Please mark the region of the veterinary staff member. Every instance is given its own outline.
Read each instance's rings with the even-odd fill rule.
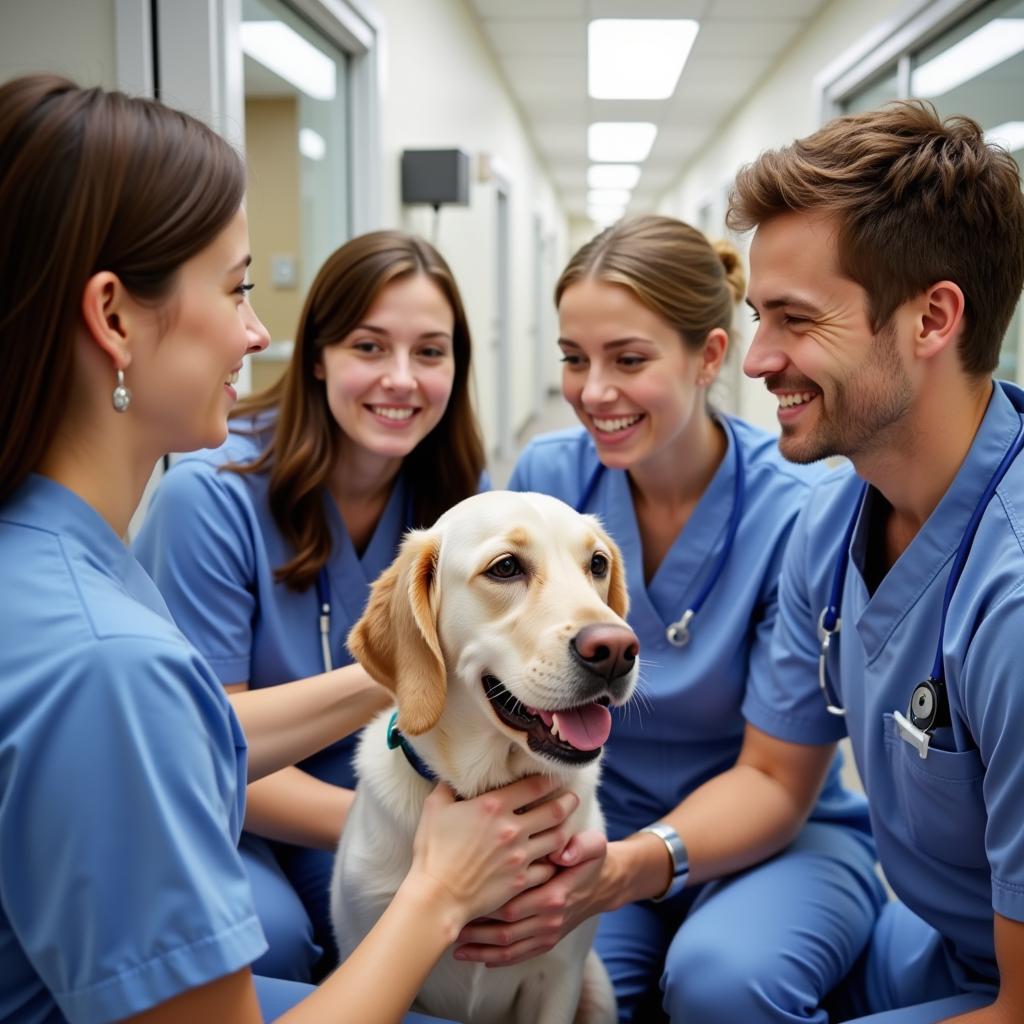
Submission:
[[[516,892],[519,865],[563,848],[563,822],[576,798],[546,799],[522,815],[515,811],[547,795],[548,784],[536,777],[463,804],[442,788],[431,795],[417,835],[413,867],[380,924],[339,971],[315,991],[297,983],[253,979],[248,966],[266,947],[237,848],[247,777],[271,772],[351,731],[365,715],[370,686],[331,674],[274,690],[239,695],[237,717],[213,671],[176,628],[155,586],[120,540],[159,455],[222,442],[234,394],[227,380],[267,337],[245,301],[249,243],[242,200],[245,171],[236,153],[203,124],[163,105],[40,75],[0,85],[0,267],[0,585],[0,1019],[21,1022],[228,1021],[252,1024],[290,1008],[287,1021],[396,1022],[461,924]],[[552,869],[533,864],[528,885],[543,881]]]
[[[268,687],[352,664],[344,640],[363,610],[372,581],[391,562],[406,528],[430,525],[447,507],[476,492],[485,461],[469,394],[471,348],[468,324],[452,273],[437,251],[416,236],[382,230],[353,239],[334,252],[318,273],[302,310],[289,369],[275,386],[238,407],[226,446],[181,460],[162,481],[135,545],[137,556],[154,578],[177,623],[230,691]],[[328,967],[335,959],[327,898],[334,852],[352,797],[354,736],[250,788],[242,849],[271,949],[257,966],[262,973],[297,980],[312,979],[321,947],[328,947]],[[355,679],[368,679],[356,665],[340,670]]]
[[[670,217],[647,216],[624,221],[599,235],[574,255],[555,288],[564,371],[561,386],[584,427],[538,438],[526,448],[509,486],[549,493],[600,517],[624,552],[630,593],[630,623],[641,639],[642,693],[615,721],[603,764],[601,801],[612,841],[600,876],[586,884],[567,875],[549,884],[547,894],[523,897],[510,916],[569,893],[568,923],[602,912],[596,945],[616,987],[622,1021],[650,1021],[652,993],[674,1020],[724,1024],[827,1019],[818,1003],[847,973],[867,939],[881,900],[863,801],[842,789],[835,762],[819,797],[818,774],[789,798],[812,822],[789,821],[737,850],[714,874],[733,877],[704,887],[687,883],[687,851],[700,838],[674,824],[674,816],[717,803],[718,777],[740,758],[741,774],[753,773],[774,748],[774,740],[746,723],[741,709],[750,683],[768,672],[768,641],[776,618],[778,572],[793,520],[819,473],[791,467],[780,458],[774,437],[710,408],[707,395],[725,357],[734,305],[744,290],[737,253],[724,244],[716,251],[700,232]],[[804,767],[800,758],[784,761],[779,770],[799,780]],[[741,817],[716,827],[745,838],[747,822]],[[466,941],[489,942],[492,925],[467,930]],[[830,747],[814,763],[829,765]]]
[[[835,120],[811,136],[763,156],[739,175],[730,214],[735,227],[757,227],[751,251],[750,301],[762,319],[744,366],[779,397],[782,453],[797,463],[842,453],[854,466],[818,486],[797,522],[783,572],[771,673],[759,678],[745,705],[749,720],[789,745],[827,744],[847,733],[866,787],[881,865],[898,898],[882,914],[851,997],[852,1010],[873,1020],[914,1024],[943,1020],[977,1023],[1024,1020],[1024,760],[1021,756],[1024,546],[1020,510],[1024,505],[1024,391],[991,378],[1024,281],[1024,207],[1019,170],[1005,150],[987,144],[980,126],[965,117],[939,121],[930,105],[909,103]],[[820,617],[830,643],[822,653],[817,628]]]

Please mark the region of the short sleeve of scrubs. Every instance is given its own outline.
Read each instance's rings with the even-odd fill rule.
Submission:
[[[176,464],[160,483],[133,548],[173,611],[176,623],[208,662],[224,685],[250,680],[254,620],[258,604],[251,581],[255,578],[254,547],[251,539],[254,526],[248,512],[240,478],[201,458],[187,458]]]
[[[512,471],[507,486],[510,491],[531,491],[554,495],[575,506],[582,497],[589,477],[598,465],[597,457],[586,441],[585,431],[577,427],[540,436],[531,440],[520,455]],[[567,493],[570,488],[575,490],[575,502]]]
[[[0,859],[3,908],[24,956],[69,1021],[85,1022],[118,1020],[246,966],[266,948],[231,829],[240,825],[239,770],[245,742],[218,685],[202,662],[185,645],[146,637],[124,636],[84,642],[67,675],[30,709],[16,709],[14,733],[5,737],[4,798],[0,806]]]
[[[842,718],[828,714],[818,682],[818,667],[817,606],[814,602],[813,585],[821,575],[823,564],[832,567],[835,555],[831,548],[812,561],[810,553],[812,535],[822,494],[831,494],[836,486],[836,479],[828,478],[813,491],[809,502],[798,516],[785,550],[778,590],[778,606],[767,651],[767,664],[761,664],[761,671],[752,671],[742,708],[745,718],[756,727],[780,740],[804,744],[824,744],[840,740],[847,733]]]
[[[983,619],[971,642],[961,677],[955,684],[984,768],[983,794],[987,817],[984,834],[991,875],[993,909],[1007,918],[1024,922],[1024,831],[1021,827],[1021,811],[1024,806],[1024,759],[1021,755],[1021,724],[1024,720],[1024,688],[1021,677],[1021,627],[1024,622],[1024,581]],[[949,785],[957,785],[958,780],[951,779]]]

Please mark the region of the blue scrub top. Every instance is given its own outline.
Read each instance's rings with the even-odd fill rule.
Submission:
[[[221,448],[191,454],[178,461],[161,481],[134,544],[136,555],[155,581],[180,628],[213,668],[223,684],[247,681],[253,689],[313,676],[324,671],[319,628],[319,604],[315,585],[300,593],[275,580],[273,572],[295,555],[272,517],[268,495],[269,473],[241,474],[220,469],[227,463],[247,464],[255,460],[266,445],[268,434],[246,433],[244,427],[234,430]],[[407,490],[400,476],[364,554],[357,554],[334,502],[325,492],[323,502],[332,537],[332,551],[327,565],[332,601],[330,640],[334,667],[353,663],[345,644],[347,634],[361,615],[374,579],[394,558],[407,523]],[[352,735],[328,747],[300,764],[310,774],[335,784],[351,787],[356,783],[350,760],[357,740]]]
[[[641,682],[638,694],[624,709],[617,710],[602,766],[601,800],[611,839],[620,838],[665,815],[698,786],[732,766],[740,750],[745,723],[741,708],[750,679],[767,674],[769,642],[777,611],[777,582],[784,550],[796,513],[824,469],[792,466],[780,457],[774,436],[731,418],[745,473],[746,497],[733,547],[722,574],[691,624],[691,643],[680,649],[670,644],[664,632],[696,598],[715,565],[724,544],[734,500],[735,462],[732,437],[727,433],[729,448],[713,479],[650,582],[645,584],[641,541],[627,473],[606,468],[584,511],[597,514],[621,548],[625,560],[630,599],[629,621],[640,641]],[[528,445],[512,473],[510,489],[546,492],[576,507],[599,461],[592,439],[583,428],[575,428],[538,437]],[[862,798],[842,788],[837,759],[814,813],[817,819],[844,821],[867,831],[867,815]]]
[[[841,609],[842,627],[829,660],[830,682],[848,711],[844,720],[826,713],[818,684],[816,622],[827,601],[843,535],[863,485],[851,469],[829,477],[816,489],[796,525],[781,584],[780,613],[773,642],[772,671],[751,688],[744,709],[751,721],[772,735],[799,742],[819,743],[848,733],[868,795],[880,862],[893,889],[910,908],[944,935],[955,976],[968,988],[974,971],[989,980],[996,979],[992,911],[1024,922],[1024,764],[1020,739],[1024,710],[1020,640],[1024,623],[1024,461],[1018,456],[987,507],[948,612],[942,651],[953,725],[937,731],[926,760],[898,735],[892,711],[906,715],[912,689],[930,673],[939,633],[943,595],[954,554],[981,494],[1020,427],[1024,393],[1014,385],[998,383],[966,459],[937,507],[871,596],[863,579],[869,517],[865,506],[853,534]],[[878,499],[869,489],[868,504]]]
[[[266,947],[236,845],[244,810],[247,745],[217,678],[174,625],[152,581],[101,517],[73,493],[47,478],[32,476],[0,509],[0,895],[0,1020],[34,1024],[59,1021],[96,1022],[121,1019],[250,964]]]

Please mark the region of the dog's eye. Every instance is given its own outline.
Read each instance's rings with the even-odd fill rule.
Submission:
[[[504,555],[496,561],[486,570],[486,574],[497,579],[505,580],[514,578],[523,574],[523,569],[518,559],[512,555]]]
[[[609,560],[605,555],[599,552],[595,552],[591,558],[590,569],[592,576],[596,578],[603,578],[607,575],[609,568]]]

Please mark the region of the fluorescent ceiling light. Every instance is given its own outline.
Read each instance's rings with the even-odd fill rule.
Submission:
[[[1024,149],[1024,121],[1009,121],[987,130],[984,136],[987,143],[1001,146],[1012,152]]]
[[[299,133],[299,150],[302,155],[314,161],[322,160],[326,152],[326,142],[320,134],[309,128],[300,128]]]
[[[591,97],[599,99],[665,99],[672,95],[699,28],[697,21],[682,19],[598,19],[590,22],[588,28],[588,90]]]
[[[281,21],[244,21],[241,26],[242,49],[248,55],[313,99],[332,100],[336,94],[336,66],[334,61]]]
[[[656,124],[647,122],[596,122],[588,125],[588,158],[595,162],[642,162],[648,155],[657,132]]]
[[[996,18],[914,70],[911,76],[911,93],[913,97],[930,98],[940,96],[996,66],[1024,49],[1024,18]]]
[[[587,173],[587,183],[589,188],[618,188],[631,189],[635,187],[641,174],[641,168],[633,164],[594,164],[589,167]]]
[[[587,203],[594,206],[623,206],[630,201],[630,191],[626,189],[609,189],[593,189],[588,192]]]
[[[587,210],[587,214],[590,219],[596,223],[604,225],[613,223],[621,218],[625,212],[625,206],[602,205],[598,206],[588,205]]]

